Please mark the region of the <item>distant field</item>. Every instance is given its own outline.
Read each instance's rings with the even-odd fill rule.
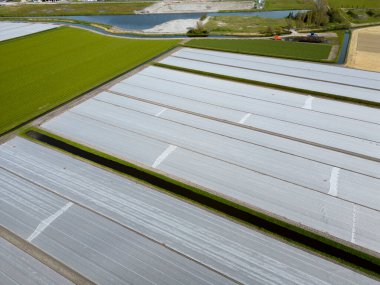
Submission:
[[[140,10],[152,4],[151,2],[127,2],[125,3],[84,3],[62,4],[26,4],[10,6],[0,6],[0,16],[11,16],[15,17],[28,16],[49,16],[72,15],[88,15],[127,14],[133,14],[135,10]]]
[[[217,34],[245,34],[247,33],[252,34],[265,33],[269,26],[275,29],[283,27],[287,24],[285,19],[277,19],[265,18],[250,16],[217,16],[215,17],[211,17],[205,27],[207,29],[212,33]]]
[[[325,44],[314,44],[306,43],[290,42],[267,40],[218,40],[208,39],[206,40],[192,40],[185,44],[186,46],[204,48],[227,51],[270,56],[309,60],[315,60],[317,61],[327,59],[329,55],[332,46]]]
[[[0,84],[1,88],[0,99],[0,134],[23,122],[36,116],[136,66],[174,46],[179,41],[171,40],[156,41],[152,40],[134,40],[109,37],[78,29],[70,28],[61,28],[18,39],[0,42],[0,54],[1,58],[0,71]]]
[[[345,13],[347,14],[345,16],[351,21],[349,22],[358,23],[379,23],[380,21],[380,9],[374,9],[370,8],[366,9],[357,8],[353,9],[346,9]]]
[[[300,10],[307,9],[311,9],[313,6],[313,0],[266,0],[265,6],[265,10],[291,10],[302,9]]]
[[[342,8],[380,8],[380,1],[378,0],[328,0],[328,2],[331,7]]]

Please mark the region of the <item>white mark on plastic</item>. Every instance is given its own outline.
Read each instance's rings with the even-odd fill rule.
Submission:
[[[354,204],[353,207],[353,213],[352,224],[352,228],[351,241],[352,243],[356,243],[356,234],[357,218],[358,208],[356,204]]]
[[[310,110],[312,110],[312,104],[314,97],[310,96],[309,95],[305,102],[302,108]]]
[[[35,238],[42,232],[55,220],[72,206],[73,204],[74,203],[70,202],[60,209],[55,213],[44,220],[39,224],[35,230],[27,239],[28,242],[30,242]]]
[[[177,147],[178,146],[170,145],[169,145],[167,149],[156,159],[152,166],[154,168],[155,168],[161,164]]]
[[[337,196],[338,192],[338,186],[339,178],[340,168],[334,167],[333,167],[331,171],[330,180],[330,186],[328,194],[332,195],[333,196]]]
[[[158,117],[164,113],[167,109],[168,108],[163,108],[163,109],[159,111],[159,112],[154,115],[157,117]]]
[[[245,115],[240,119],[239,123],[241,124],[244,124],[247,120],[252,114],[249,113]]]

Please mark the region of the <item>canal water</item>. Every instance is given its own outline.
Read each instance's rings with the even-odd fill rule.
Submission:
[[[350,32],[346,31],[346,32],[344,36],[343,44],[341,50],[338,61],[336,62],[339,64],[343,64],[345,63],[348,49],[350,40],[350,36],[351,36]]]
[[[105,15],[83,16],[53,16],[48,18],[57,18],[70,19],[87,22],[105,24],[129,30],[136,30],[149,29],[169,21],[183,19],[198,19],[206,13],[175,13],[171,14],[143,14],[121,15]],[[291,10],[286,10],[284,11],[274,11],[252,12],[219,12],[207,13],[208,16],[255,16],[265,18],[284,18],[292,12],[295,13],[300,12],[299,10],[295,11]]]

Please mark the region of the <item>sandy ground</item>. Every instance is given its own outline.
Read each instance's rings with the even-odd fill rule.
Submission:
[[[199,20],[200,19],[181,19],[179,20],[174,20],[161,24],[149,29],[142,30],[142,32],[147,33],[172,34],[181,34],[185,33],[190,29],[196,27],[196,25]],[[209,18],[208,16],[204,21],[202,21],[203,25],[204,25],[208,22]]]
[[[139,13],[179,13],[202,12],[216,12],[222,10],[239,10],[252,9],[254,6],[254,1],[230,1],[232,2],[224,1],[223,2],[212,0],[198,0],[194,1],[186,0],[165,0],[154,4],[138,12]]]
[[[352,33],[351,41],[349,51],[348,53],[346,66],[365,70],[374,71],[380,72],[380,28],[379,26],[373,27],[354,30]]]

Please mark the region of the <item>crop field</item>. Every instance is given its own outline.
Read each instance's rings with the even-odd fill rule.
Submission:
[[[265,3],[265,10],[304,10],[311,9],[313,6],[313,0],[266,0]]]
[[[289,58],[296,59],[313,60],[317,61],[326,60],[329,56],[332,46],[328,44],[316,44],[293,42],[266,40],[243,40],[245,39],[237,40],[215,40],[211,39],[203,40],[198,40],[194,39],[186,43],[186,46],[200,48],[211,49],[241,53],[263,55],[268,56]]]
[[[247,227],[216,214],[115,173],[110,172],[55,150],[22,138],[17,137],[0,146],[0,188],[2,212],[2,226],[12,232],[17,232],[23,244],[29,244],[60,260],[63,264],[81,274],[85,280],[90,280],[100,285],[108,285],[110,280],[116,280],[121,284],[133,282],[137,284],[197,284],[234,285],[241,284],[276,285],[280,279],[282,284],[321,284],[333,281],[334,284],[349,285],[361,284],[376,285],[376,281],[328,260],[295,247],[252,228]],[[71,284],[51,269],[44,267],[35,259],[0,239],[0,256],[6,256],[9,266],[0,266],[0,272],[23,284],[24,275],[32,275],[29,268],[39,271],[46,281],[40,284]]]
[[[380,8],[380,1],[376,0],[358,0],[328,0],[328,2],[331,7],[340,8]]]
[[[96,15],[129,14],[133,14],[136,10],[140,10],[152,4],[151,2],[127,2],[125,3],[82,3],[60,4],[34,4],[12,5],[0,5],[0,16],[5,17],[13,17],[36,16],[50,16],[73,15]]]
[[[119,82],[88,100],[41,124],[39,128],[58,139],[82,149],[143,167],[146,171],[159,173],[195,188],[203,195],[210,195],[233,207],[246,207],[267,213],[269,219],[274,222],[285,218],[296,231],[305,233],[310,227],[322,237],[336,240],[352,249],[365,248],[374,255],[379,253],[380,231],[368,232],[367,228],[380,229],[380,201],[377,192],[380,181],[379,149],[380,135],[380,109],[310,96],[314,87],[349,92],[351,96],[371,96],[379,93],[366,87],[380,88],[377,74],[338,67],[305,62],[182,48],[159,62],[163,64],[191,69],[193,73],[156,66],[151,66]],[[273,80],[288,81],[309,86],[310,91],[303,94],[211,77],[211,72],[243,77],[249,74],[257,81],[267,81],[266,74]],[[209,72],[208,76],[196,74],[196,70]]]
[[[2,56],[0,68],[1,101],[0,108],[0,134],[70,99],[75,97],[104,82],[136,66],[176,45],[178,41],[172,40],[165,41],[120,39],[100,35],[79,29],[69,28],[60,28],[18,39],[0,42],[0,52]]]

